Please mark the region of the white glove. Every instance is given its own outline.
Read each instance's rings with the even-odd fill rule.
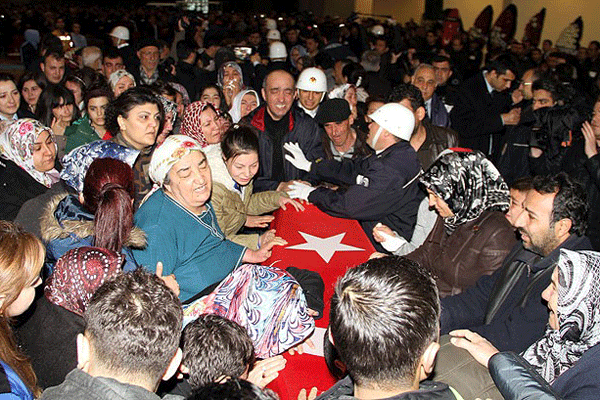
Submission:
[[[378,234],[384,238],[384,241],[380,243],[384,249],[389,252],[393,253],[399,249],[403,245],[408,241],[399,235],[394,231],[394,236],[390,235],[380,230],[379,229]],[[376,224],[380,226],[380,223]]]
[[[294,198],[301,199],[307,201],[309,196],[316,188],[312,187],[309,185],[299,182],[295,182],[290,185],[287,192],[290,198]]]
[[[288,142],[283,145],[283,148],[291,154],[285,154],[285,159],[287,160],[298,169],[306,171],[310,171],[311,165],[312,163],[307,160],[303,152],[298,143],[292,143]]]

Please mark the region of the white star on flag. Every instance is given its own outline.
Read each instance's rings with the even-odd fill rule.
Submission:
[[[364,249],[344,244],[341,243],[346,233],[341,233],[330,237],[322,238],[299,231],[300,235],[306,240],[306,243],[290,246],[286,249],[303,250],[311,250],[316,251],[325,262],[329,262],[337,250],[338,251],[364,251]]]

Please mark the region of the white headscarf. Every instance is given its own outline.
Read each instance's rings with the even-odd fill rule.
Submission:
[[[239,122],[242,118],[241,113],[241,106],[242,98],[247,94],[251,94],[255,96],[257,101],[257,104],[260,105],[260,99],[256,91],[252,90],[243,90],[237,94],[233,99],[231,109],[229,110],[229,114],[231,117],[234,124]]]
[[[198,141],[191,137],[183,135],[172,135],[167,138],[154,152],[152,156],[149,168],[149,176],[157,185],[162,186],[167,176],[173,165],[192,151],[202,151],[202,146]]]

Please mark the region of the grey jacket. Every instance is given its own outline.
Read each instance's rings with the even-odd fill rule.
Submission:
[[[41,396],[41,400],[78,400],[82,399],[91,400],[160,400],[159,396],[139,386],[122,383],[114,379],[103,377],[93,377],[80,369],[73,369],[67,376],[64,382],[59,385],[45,390]]]

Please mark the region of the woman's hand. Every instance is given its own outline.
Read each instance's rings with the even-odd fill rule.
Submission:
[[[259,244],[259,248],[262,247],[268,243],[276,238],[275,231],[274,229],[270,230],[269,230],[261,235],[260,234],[258,242]]]
[[[268,227],[269,223],[274,220],[274,216],[270,215],[262,216],[252,216],[248,215],[245,222],[244,226],[251,228],[264,228]]]
[[[390,236],[394,236],[394,232],[387,226],[383,224],[379,223],[373,228],[373,236],[375,240],[379,243],[387,241],[386,240],[386,239],[383,235],[379,234],[382,233],[386,234]]]
[[[597,140],[593,128],[589,122],[585,121],[582,126],[582,132],[585,140],[585,144],[584,148],[586,156],[590,158],[598,154],[597,144]]]
[[[276,245],[284,246],[288,242],[279,237],[274,237],[272,240],[264,244],[259,250],[255,250],[247,249],[245,253],[242,261],[248,263],[257,264],[262,262],[266,260],[270,257],[272,252],[272,248]]]
[[[469,330],[464,329],[462,330],[454,330],[449,333],[452,337],[450,341],[454,345],[466,350],[481,364],[487,368],[491,357],[499,352],[489,341],[478,334]]]
[[[51,128],[54,134],[60,136],[64,135],[64,134],[66,127],[62,120],[60,120],[55,117],[53,117],[51,124]]]
[[[318,391],[317,387],[312,387],[309,393],[307,395],[307,390],[304,388],[300,390],[297,400],[312,400],[316,399]]]
[[[283,210],[287,210],[286,205],[287,204],[289,204],[294,207],[296,211],[304,211],[305,209],[303,205],[299,202],[293,199],[291,199],[285,196],[281,196],[279,200],[279,204],[280,206]]]
[[[304,345],[306,345],[312,349],[316,349],[314,344],[310,338],[307,338],[305,341],[296,346],[289,349],[288,351],[290,355],[293,355],[297,353],[299,354],[303,354],[304,352]]]
[[[249,372],[247,380],[253,383],[263,389],[270,383],[279,376],[278,372],[284,369],[287,361],[281,354],[273,357],[256,362],[252,370]]]
[[[173,274],[166,276],[162,276],[163,272],[163,266],[162,262],[158,261],[156,267],[156,275],[161,279],[162,279],[166,286],[170,289],[178,296],[179,296],[180,292],[179,284],[177,282],[174,274]]]

